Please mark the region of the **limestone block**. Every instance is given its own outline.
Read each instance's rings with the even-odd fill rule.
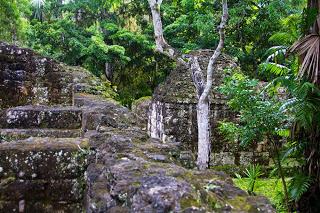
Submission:
[[[210,165],[214,166],[227,165],[235,165],[235,157],[233,153],[229,152],[222,152],[218,153],[212,153],[211,158]]]
[[[88,143],[86,139],[81,139],[77,138],[73,139],[69,138],[62,138],[58,139],[52,138],[31,138],[25,140],[0,143],[0,179],[5,179],[9,178],[30,180],[39,179],[71,179],[79,177],[83,174],[86,164],[85,153],[79,148],[84,146]]]
[[[81,128],[82,116],[82,110],[78,108],[68,107],[57,107],[35,106],[23,106],[19,107],[11,108],[6,110],[0,111],[0,128],[36,128],[43,128],[66,129],[77,129]]]

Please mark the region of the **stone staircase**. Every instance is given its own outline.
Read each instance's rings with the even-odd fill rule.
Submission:
[[[77,107],[62,107],[58,106],[54,107],[44,106],[21,106],[2,110],[0,117],[0,135],[2,139],[0,147],[0,212],[36,212],[77,212],[81,212],[83,204],[85,185],[84,173],[86,169],[87,163],[86,157],[88,146],[88,139],[81,137],[82,125],[82,109]]]
[[[83,208],[84,194],[86,183],[84,174],[88,163],[87,159],[89,140],[84,137],[83,130],[83,120],[84,108],[75,106],[74,85],[72,73],[65,69],[65,66],[49,58],[42,57],[31,50],[20,48],[0,42],[0,155],[0,212],[81,212]]]
[[[0,111],[0,212],[84,212],[86,183],[85,175],[91,146],[89,141],[91,135],[97,134],[97,130],[101,126],[115,128],[126,128],[134,119],[127,117],[129,112],[126,108],[120,107],[109,101],[105,101],[98,96],[86,94],[76,94],[73,101],[75,106],[56,106],[34,105],[19,106],[6,109]],[[116,115],[120,119],[115,119]]]

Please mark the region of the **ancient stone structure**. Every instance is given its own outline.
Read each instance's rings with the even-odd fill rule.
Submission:
[[[250,196],[245,192],[235,187],[229,177],[223,173],[212,171],[200,172],[184,168],[179,147],[176,143],[165,144],[158,140],[149,138],[141,128],[133,113],[127,109],[111,101],[104,99],[97,95],[88,94],[100,82],[85,70],[56,64],[51,60],[47,67],[60,66],[72,76],[75,90],[79,93],[69,96],[74,92],[61,93],[59,100],[63,100],[59,106],[54,101],[32,102],[35,93],[28,93],[24,102],[17,96],[17,102],[9,100],[7,96],[1,96],[3,108],[0,112],[0,212],[60,212],[73,213],[86,212],[91,213],[114,212],[269,212],[275,211],[266,198],[258,196]],[[8,64],[7,60],[19,66],[11,52],[0,52],[1,63]],[[16,47],[2,44],[1,49],[11,48],[18,52],[24,51],[42,61],[41,57],[29,50],[20,49]],[[50,79],[42,78],[47,83],[37,82],[42,85],[50,83]],[[15,89],[17,85],[25,85],[22,80],[16,84],[12,84]],[[43,93],[43,97],[36,95],[49,101],[47,93]],[[39,68],[35,67],[27,72],[34,73]],[[17,60],[27,56],[18,55]],[[71,88],[62,84],[60,88]],[[51,73],[46,68],[44,73]],[[74,105],[65,106],[67,102]],[[33,102],[36,105],[25,105]],[[8,69],[2,69],[0,73],[4,72]]]
[[[0,42],[0,212],[46,212],[59,211],[80,212],[83,205],[83,193],[85,189],[85,180],[84,173],[86,169],[87,162],[85,149],[88,148],[88,139],[82,138],[81,134],[83,115],[82,109],[73,106],[74,101],[73,88],[73,76],[67,72],[63,65],[49,58],[42,57],[30,50],[6,44]]]
[[[195,87],[193,84],[190,71],[180,65],[172,71],[164,83],[157,88],[153,96],[153,100],[150,107],[149,113],[148,132],[151,137],[159,139],[167,143],[175,142],[180,144],[181,148],[186,151],[190,150],[195,154],[197,147],[197,127],[196,108],[197,100]],[[215,166],[220,165],[246,165],[258,159],[263,164],[268,163],[268,154],[265,152],[254,155],[250,150],[242,152],[236,144],[228,143],[219,133],[218,128],[218,122],[226,119],[230,121],[234,119],[236,115],[226,105],[227,100],[215,88],[221,84],[225,69],[231,69],[237,67],[236,61],[227,55],[223,54],[217,61],[213,78],[213,86],[212,93],[210,97],[211,105],[210,121],[211,131],[212,150],[211,165]],[[214,52],[210,50],[200,50],[189,54],[198,55],[200,66],[205,72],[209,59]]]
[[[39,104],[52,105],[57,104],[68,105],[72,105],[72,77],[64,70],[60,64],[55,62],[51,59],[39,56],[32,51],[28,49],[19,48],[2,43],[0,43],[0,108],[25,105],[30,104],[34,105]]]

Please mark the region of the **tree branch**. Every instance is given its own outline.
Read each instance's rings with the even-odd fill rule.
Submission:
[[[194,84],[196,88],[198,99],[200,98],[204,90],[204,80],[203,73],[200,67],[198,60],[199,59],[195,56],[196,57],[191,57],[190,62],[190,67],[192,75],[192,79]]]
[[[154,31],[155,40],[156,44],[156,51],[157,51],[166,55],[175,61],[182,64],[186,66],[188,66],[188,65],[187,61],[183,58],[182,54],[176,49],[169,45],[166,41],[163,34],[163,27],[161,17],[160,8],[163,0],[148,0],[149,5],[151,9],[153,21]]]
[[[218,46],[215,51],[212,57],[210,58],[209,63],[207,69],[207,80],[206,85],[204,89],[204,91],[199,99],[199,102],[203,102],[206,98],[208,98],[210,91],[212,87],[213,81],[213,76],[214,66],[217,61],[218,57],[219,57],[224,46],[225,40],[225,28],[227,23],[228,17],[228,7],[227,0],[222,0],[223,4],[223,13],[221,18],[221,22],[219,28],[219,32],[220,38]]]

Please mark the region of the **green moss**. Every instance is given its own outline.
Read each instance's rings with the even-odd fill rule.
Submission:
[[[219,209],[220,207],[220,203],[218,199],[216,198],[215,194],[209,191],[205,190],[201,189],[203,190],[198,191],[200,195],[200,198],[203,204],[206,205],[208,209]]]
[[[133,181],[132,186],[138,188],[141,186],[141,183],[139,182],[134,182]]]
[[[150,96],[144,96],[146,97],[142,97],[134,101],[133,100],[132,106],[136,106],[141,104],[142,102],[151,100],[153,98]]]
[[[83,149],[89,149],[90,147],[90,145],[89,140],[85,139],[80,142],[80,147]]]
[[[186,197],[180,200],[181,209],[184,209],[192,207],[201,207],[201,203],[199,202],[200,201],[191,196],[187,196],[189,197]]]
[[[147,135],[145,137],[133,138],[133,140],[132,140],[134,144],[149,144],[147,143],[146,143],[149,138]],[[128,122],[132,122],[132,120],[131,120]]]
[[[190,170],[186,170],[185,174],[184,172],[183,174],[180,178],[184,179],[185,180],[189,180],[187,181],[194,179],[194,176],[192,171]]]
[[[251,212],[253,210],[253,206],[249,205],[247,201],[246,202],[246,197],[238,196],[237,196],[232,199],[228,200],[227,201],[228,204],[233,207],[233,209],[237,210],[241,210],[247,212]]]
[[[245,167],[243,166],[227,165],[221,165],[217,166],[213,166],[210,168],[216,171],[222,171],[232,176],[234,176],[235,173],[237,173],[241,174],[245,169]]]
[[[30,136],[18,134],[5,135],[1,135],[0,133],[0,141],[9,142],[19,140],[26,139]]]
[[[81,177],[77,178],[77,182],[79,185],[79,191],[80,195],[84,195],[86,189],[87,183],[83,175]]]

